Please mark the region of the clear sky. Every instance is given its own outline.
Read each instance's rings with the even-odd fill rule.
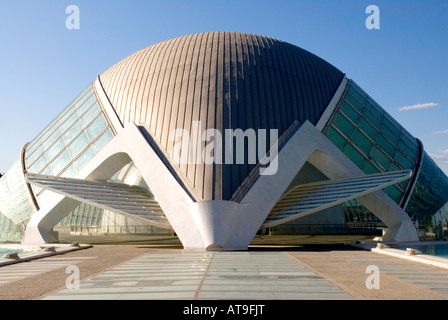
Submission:
[[[145,47],[170,38],[187,34],[210,31],[234,31],[254,33],[272,37],[289,42],[314,53],[331,63],[356,82],[409,131],[423,142],[425,149],[448,174],[448,1],[380,0],[279,0],[275,1],[253,0],[194,0],[189,1],[159,0],[0,0],[0,172],[4,173],[19,157],[23,145],[31,140],[83,89],[106,69],[127,56]],[[375,4],[380,10],[380,29],[369,30],[366,26],[366,7]],[[66,29],[66,7],[74,4],[80,9],[80,29]]]

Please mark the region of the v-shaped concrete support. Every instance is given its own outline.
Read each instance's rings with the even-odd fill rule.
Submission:
[[[186,249],[213,250],[237,250],[246,249],[272,209],[282,196],[295,176],[307,160],[331,179],[364,175],[357,167],[310,123],[306,122],[293,134],[277,154],[278,170],[274,175],[260,175],[239,202],[227,201],[211,201],[195,202],[186,188],[170,169],[168,164],[164,163],[148,142],[141,130],[135,125],[131,124],[126,127],[80,172],[76,178],[89,180],[106,181],[127,163],[133,161],[165,214],[169,222]],[[415,240],[417,236],[415,228],[406,213],[382,191],[377,191],[357,199],[381,219],[389,227],[387,237],[396,240]],[[31,219],[26,229],[23,243],[34,244],[48,241],[51,230],[60,220],[74,209],[79,202],[61,195],[52,195],[41,209]]]

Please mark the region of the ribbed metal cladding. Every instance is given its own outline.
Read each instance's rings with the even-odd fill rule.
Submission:
[[[277,129],[279,137],[295,121],[302,123],[306,120],[316,124],[342,81],[343,73],[328,63],[311,53],[288,43],[260,35],[230,32],[211,32],[184,36],[161,42],[139,51],[113,66],[100,76],[103,87],[123,124],[131,122],[145,126],[164,152],[171,158],[174,143],[168,141],[169,133],[176,129],[185,129],[193,137],[193,121],[201,121],[201,133],[208,129],[216,129],[224,134],[225,129]],[[198,200],[229,199],[254,167],[254,164],[182,164],[174,167]],[[209,143],[202,141],[202,147]]]

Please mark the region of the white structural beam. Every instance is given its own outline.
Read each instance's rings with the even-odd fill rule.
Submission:
[[[259,176],[253,185],[239,203],[243,206],[232,227],[232,235],[223,246],[229,248],[248,245],[258,230],[262,227],[271,211],[282,197],[295,177],[306,162],[309,162],[331,180],[365,175],[359,168],[315,127],[308,120],[297,130],[278,153],[278,170],[276,174]],[[386,224],[387,228],[383,237],[383,241],[418,241],[418,236],[415,226],[405,211],[396,204],[384,191],[371,189],[371,192],[356,199]]]
[[[300,185],[291,190],[275,205],[262,227],[265,228],[270,227],[291,221],[296,219],[336,205],[384,188],[410,178],[412,173],[409,169],[402,171],[377,174],[317,182]]]
[[[132,186],[124,184],[99,181],[93,181],[32,174],[28,173],[26,176],[27,182],[75,200],[89,204],[103,209],[113,211],[136,219],[161,228],[172,229],[167,219],[159,205],[152,195],[144,188],[137,186]]]
[[[139,171],[183,245],[185,249],[209,250],[214,249],[233,250],[246,249],[258,230],[262,227],[271,211],[283,196],[294,178],[307,161],[313,165],[331,180],[364,176],[363,172],[355,165],[315,127],[308,120],[289,138],[272,161],[278,160],[278,171],[272,175],[260,175],[238,202],[221,200],[195,202],[168,164],[162,161],[157,152],[151,147],[140,128],[131,123],[121,130],[107,146],[91,160],[83,170],[77,175],[76,179],[95,181],[107,181],[126,164],[132,161]],[[382,191],[372,186],[356,199],[388,226],[384,240],[413,241],[418,239],[414,225],[406,213]],[[52,228],[75,208],[79,201],[70,198],[65,195],[57,195],[32,217],[26,228],[23,243],[35,244],[48,241]]]

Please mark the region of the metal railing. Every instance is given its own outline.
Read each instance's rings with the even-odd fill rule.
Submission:
[[[90,226],[82,225],[77,225],[79,226],[58,227],[56,231],[69,232],[73,234],[83,235],[108,234],[140,234],[163,235],[174,235],[173,230],[160,228],[155,226],[96,226],[88,225]]]
[[[350,223],[346,224],[287,224],[275,226],[270,228],[270,234],[294,233],[298,234],[305,233],[311,233],[316,234],[320,233],[325,234],[341,234],[348,233],[346,234],[365,233],[380,234],[384,226],[376,223]]]

